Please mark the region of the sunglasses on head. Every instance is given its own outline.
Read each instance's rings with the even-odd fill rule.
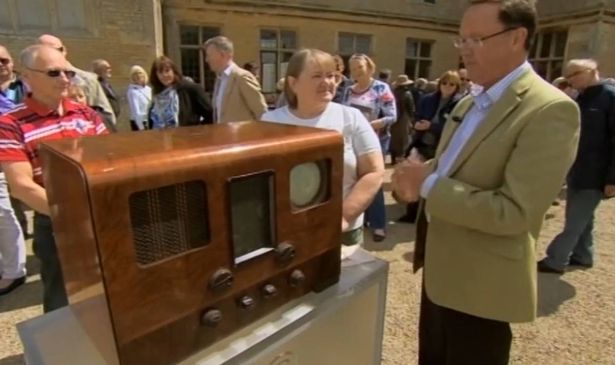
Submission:
[[[63,74],[68,78],[70,79],[75,77],[76,76],[76,72],[72,70],[62,70],[58,69],[44,70],[39,70],[30,68],[26,68],[29,70],[45,74],[49,77],[54,78],[56,78]]]
[[[5,66],[9,64],[12,61],[8,58],[0,58],[0,64],[5,65]]]

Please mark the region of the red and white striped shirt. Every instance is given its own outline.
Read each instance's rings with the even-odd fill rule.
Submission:
[[[66,98],[62,100],[64,115],[60,116],[56,111],[51,109],[29,96],[23,102],[13,109],[0,117],[0,162],[27,161],[31,163],[33,171],[33,178],[36,183],[43,186],[43,176],[37,150],[40,142],[45,141],[93,135],[107,134],[108,132],[100,116],[92,109]]]

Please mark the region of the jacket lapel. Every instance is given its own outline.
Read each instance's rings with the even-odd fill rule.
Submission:
[[[452,111],[449,116],[447,121],[445,124],[443,132],[435,154],[436,159],[438,159],[448,146],[452,137],[459,126],[461,122],[453,121],[452,118],[454,117],[463,118],[467,113],[473,104],[471,97],[467,97],[462,99]]]
[[[228,105],[227,104],[229,97],[231,93],[231,89],[233,88],[236,81],[237,73],[236,74],[234,67],[229,75],[229,78],[226,86],[224,92],[221,103],[221,110],[220,115],[222,116]]]
[[[514,111],[522,100],[522,96],[527,90],[533,80],[533,71],[525,71],[516,81],[514,81],[511,85],[503,94],[501,98],[496,103],[492,105],[490,110],[483,120],[466,143],[448,173],[449,176],[452,176],[472,154],[484,139]]]

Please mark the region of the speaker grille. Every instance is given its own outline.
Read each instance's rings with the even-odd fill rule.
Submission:
[[[194,181],[133,193],[130,198],[130,212],[137,262],[143,265],[150,264],[177,255],[195,248],[205,246],[209,240],[206,188],[202,181]]]

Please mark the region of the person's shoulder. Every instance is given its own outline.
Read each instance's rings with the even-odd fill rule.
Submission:
[[[538,75],[532,72],[532,81],[528,90],[526,100],[539,106],[547,105],[560,102],[572,104],[577,104],[570,97]]]
[[[283,122],[287,120],[289,116],[288,107],[289,106],[282,106],[284,107],[277,108],[273,110],[270,110],[266,112],[262,115],[260,119],[263,121],[272,122]]]
[[[30,116],[36,114],[32,110],[31,111],[25,103],[21,103],[16,105],[11,109],[0,115],[0,123],[7,124],[14,124],[19,122],[20,120],[29,119]]]
[[[182,91],[195,92],[202,91],[203,89],[201,85],[194,82],[189,81],[185,80],[181,80],[177,83],[176,88],[177,91]]]

